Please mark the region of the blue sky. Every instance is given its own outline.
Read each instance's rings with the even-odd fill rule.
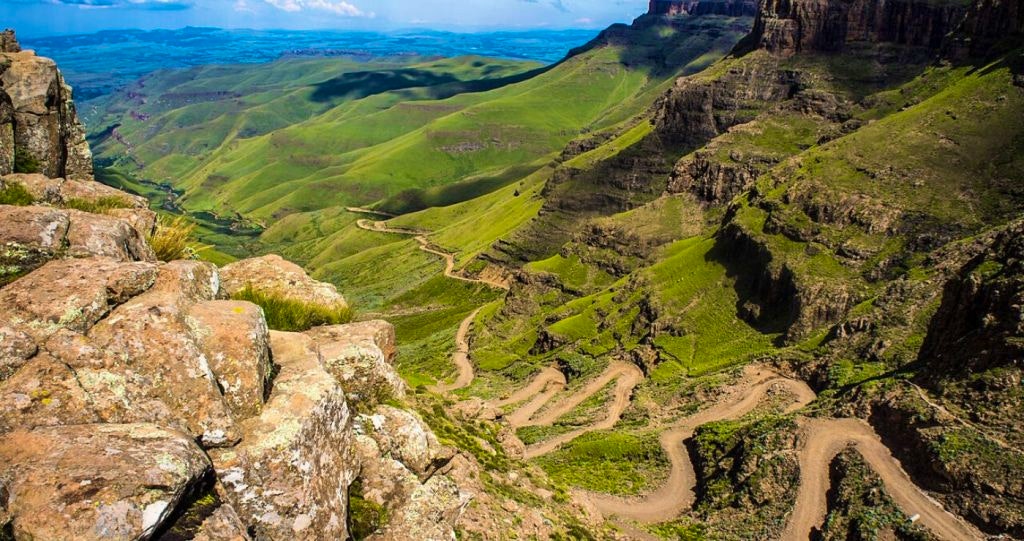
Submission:
[[[93,32],[98,30],[122,28],[177,28],[190,25],[232,28],[345,29],[372,29],[381,30],[416,27],[455,30],[598,28],[616,22],[628,22],[646,9],[647,0],[0,0],[0,25],[12,27],[27,36]]]

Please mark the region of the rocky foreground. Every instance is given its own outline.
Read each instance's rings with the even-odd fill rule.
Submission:
[[[417,415],[398,406],[407,390],[392,365],[396,352],[394,328],[384,320],[323,327],[300,333],[270,331],[260,306],[229,298],[243,288],[272,291],[305,303],[345,305],[333,286],[312,280],[298,267],[275,256],[237,262],[222,269],[196,260],[159,261],[148,241],[158,222],[145,200],[93,181],[90,154],[67,87],[53,62],[21,50],[9,31],[0,37],[0,192],[28,194],[19,205],[0,205],[0,505],[0,539],[346,539],[349,535],[350,487],[358,481],[359,497],[385,510],[392,519],[373,539],[454,539],[453,524],[472,496],[447,475],[458,453],[442,445]],[[34,174],[14,173],[28,165]]]

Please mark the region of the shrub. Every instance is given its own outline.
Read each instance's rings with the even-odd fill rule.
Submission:
[[[291,332],[304,331],[317,326],[342,324],[350,322],[353,317],[352,309],[346,306],[335,307],[306,302],[275,293],[256,290],[250,285],[231,296],[235,300],[246,301],[254,303],[262,308],[268,325],[271,329]]]
[[[161,217],[154,232],[149,238],[149,243],[159,260],[167,262],[179,259],[189,259],[192,251],[188,246],[188,242],[195,228],[195,224],[191,223],[188,219],[182,216],[172,218]]]
[[[33,204],[35,201],[34,197],[29,193],[25,187],[19,183],[7,183],[0,191],[0,204],[8,205],[25,206]]]
[[[68,199],[64,203],[63,207],[91,213],[97,213],[102,214],[114,209],[127,208],[132,207],[132,204],[123,198],[116,196],[105,196],[93,200],[77,198]]]
[[[14,173],[23,173],[28,174],[39,173],[41,170],[41,166],[38,160],[26,150],[21,147],[16,147],[14,157]]]

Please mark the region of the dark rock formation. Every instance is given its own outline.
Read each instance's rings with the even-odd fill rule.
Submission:
[[[16,53],[21,51],[20,45],[16,39],[14,31],[10,29],[7,29],[0,33],[0,53]]]
[[[757,49],[763,49],[786,56],[802,52],[839,52],[856,43],[874,44],[889,43],[900,45],[938,49],[946,36],[955,28],[966,12],[966,6],[953,3],[934,3],[910,0],[900,0],[889,2],[878,0],[857,0],[850,2],[830,0],[763,0],[752,31],[737,49],[742,52]]]

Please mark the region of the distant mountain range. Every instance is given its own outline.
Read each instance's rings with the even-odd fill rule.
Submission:
[[[549,63],[559,60],[572,48],[591,39],[597,33],[592,30],[555,30],[464,34],[427,30],[409,30],[384,33],[340,31],[251,30],[188,27],[174,30],[111,30],[93,34],[62,36],[24,40],[23,46],[58,61],[79,102],[89,100],[112,92],[145,74],[164,68],[181,68],[215,64],[258,63],[271,61],[283,56],[346,56],[362,59],[410,55],[446,57],[473,55],[530,60]]]

